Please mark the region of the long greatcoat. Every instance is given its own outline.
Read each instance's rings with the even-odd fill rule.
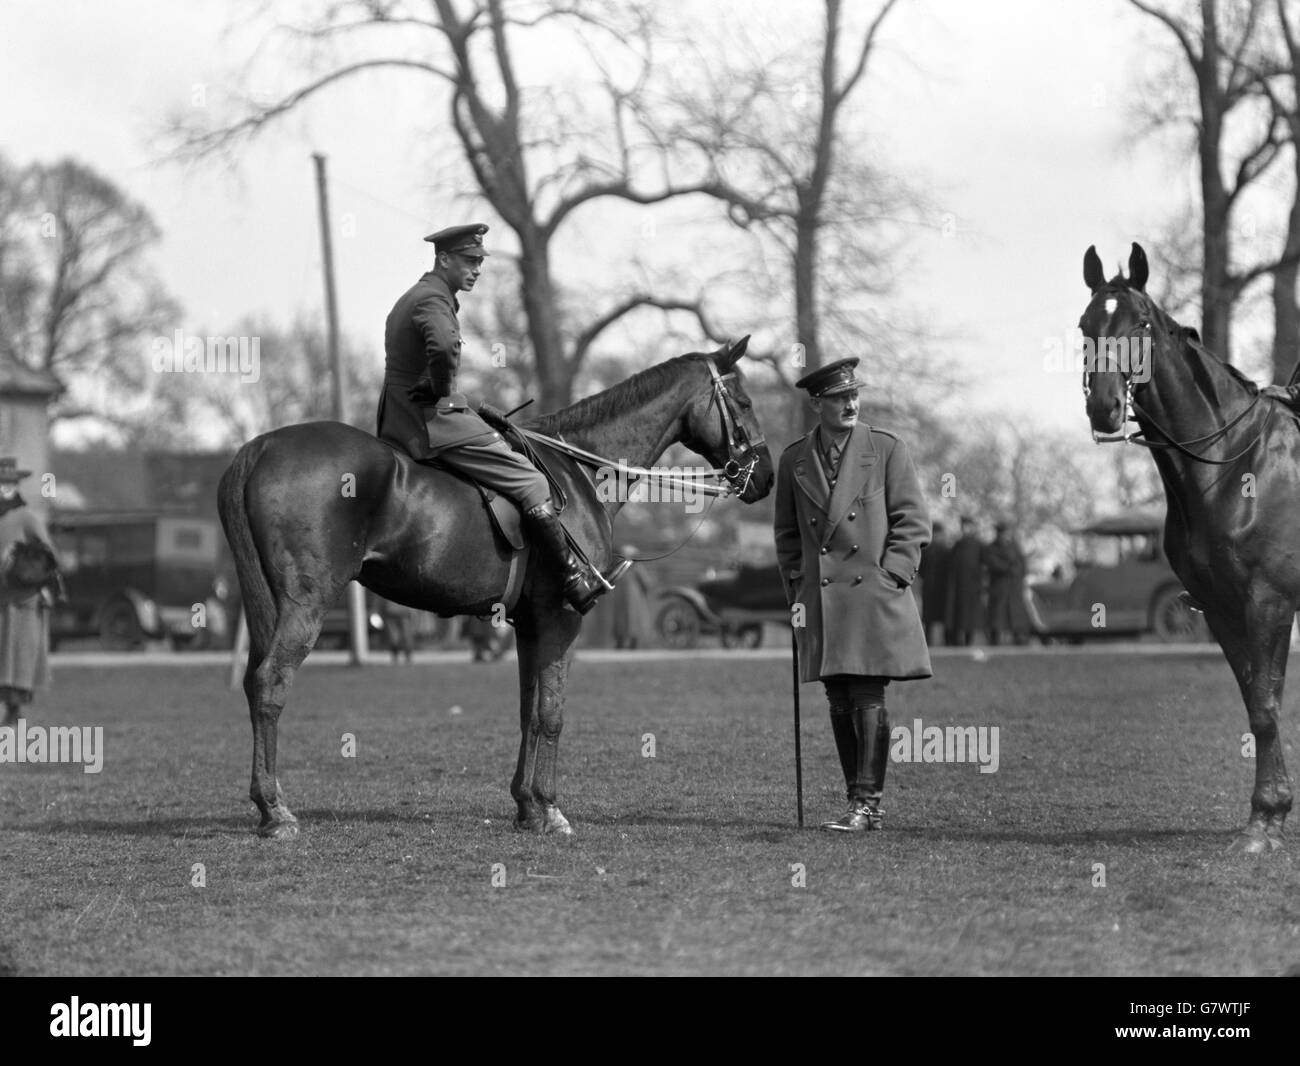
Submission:
[[[983,564],[988,573],[988,611],[986,623],[990,631],[1021,633],[1029,630],[1029,620],[1024,604],[1024,582],[1027,566],[1024,555],[1015,541],[1008,538],[1005,542],[996,540],[984,548],[982,556]]]
[[[470,443],[486,443],[497,435],[468,405],[456,390],[461,354],[461,338],[458,319],[459,304],[446,282],[434,272],[427,272],[396,302],[385,324],[385,375],[377,415],[377,436],[417,458],[429,457],[444,449]],[[422,404],[410,399],[407,391],[423,378],[427,379],[430,403]],[[441,400],[435,409],[433,399]]]
[[[983,573],[982,564],[983,544],[975,534],[962,536],[955,544],[949,556],[948,596],[945,622],[946,636],[950,638],[955,633],[969,634],[981,631],[984,621],[984,610],[982,596]]]
[[[0,602],[0,688],[13,688],[30,691],[44,687],[49,681],[48,655],[45,621],[41,607],[41,593],[37,591],[20,599]],[[25,506],[17,506],[0,515],[0,559],[7,558],[9,551],[16,542],[26,540],[39,540],[55,551],[49,535],[41,519]]]
[[[916,578],[921,553],[931,538],[930,516],[906,447],[894,434],[858,423],[847,438],[834,485],[828,479],[818,453],[817,429],[794,443],[782,455],[777,479],[774,528],[778,559],[789,602],[805,605],[804,625],[795,627],[802,681],[808,682],[843,674],[907,680],[933,676],[917,603],[909,587]]]

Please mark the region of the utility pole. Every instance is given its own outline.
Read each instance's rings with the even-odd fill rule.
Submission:
[[[336,292],[333,265],[333,253],[324,154],[314,153],[313,158],[315,166],[321,236],[328,334],[328,345],[331,368],[334,416],[337,421],[344,422],[343,379],[340,348]],[[349,582],[347,597],[349,618],[350,652],[349,661],[351,665],[362,665],[366,661],[368,649],[364,590],[356,581]]]

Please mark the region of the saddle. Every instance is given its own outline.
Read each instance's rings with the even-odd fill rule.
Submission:
[[[511,553],[510,569],[502,601],[509,616],[518,600],[527,566],[530,545],[524,535],[522,510],[514,500],[468,477],[463,473],[441,462],[436,455],[419,461],[424,465],[435,467],[472,484],[478,491],[488,513],[493,533],[502,547]],[[569,502],[569,492],[551,467],[557,463],[569,473],[569,480],[588,501],[597,514],[605,514],[592,480],[583,467],[568,456],[556,451],[544,442],[533,440],[524,429],[510,425],[501,429],[502,436],[512,450],[524,456],[547,480],[556,512],[562,515]],[[583,545],[569,535],[570,547],[585,561],[590,562]],[[612,527],[606,531],[612,538]]]

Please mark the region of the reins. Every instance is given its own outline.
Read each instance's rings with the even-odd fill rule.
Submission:
[[[718,499],[745,491],[759,462],[758,448],[766,442],[761,432],[754,440],[731,411],[731,398],[726,386],[727,375],[721,375],[711,360],[706,360],[712,379],[711,403],[717,402],[727,442],[728,459],[724,467],[698,470],[667,470],[639,467],[604,457],[563,440],[521,426],[513,428],[526,438],[540,442],[595,471],[615,474],[627,478],[630,489],[635,482],[646,480],[672,488],[678,488],[713,497],[697,524],[682,541],[670,550],[661,554],[630,558],[630,562],[648,562],[670,557],[689,543],[702,526]],[[750,457],[744,463],[733,457],[738,455]]]

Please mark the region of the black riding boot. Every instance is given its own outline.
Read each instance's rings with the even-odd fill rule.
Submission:
[[[850,703],[832,703],[830,707],[831,724],[848,796],[848,809],[841,817],[822,823],[821,828],[828,831],[851,832],[863,831],[870,828],[871,813],[862,797],[866,780],[863,750],[859,740],[859,729],[857,723],[857,709]]]
[[[598,597],[608,590],[577,557],[569,546],[561,522],[548,501],[524,512],[534,541],[542,547],[563,575],[563,591],[568,604],[581,615],[590,611]]]
[[[883,699],[866,699],[854,704],[851,717],[857,741],[857,761],[855,782],[851,788],[851,802],[860,803],[868,809],[868,829],[880,829],[884,811],[880,806],[888,762],[890,731],[888,713]]]

